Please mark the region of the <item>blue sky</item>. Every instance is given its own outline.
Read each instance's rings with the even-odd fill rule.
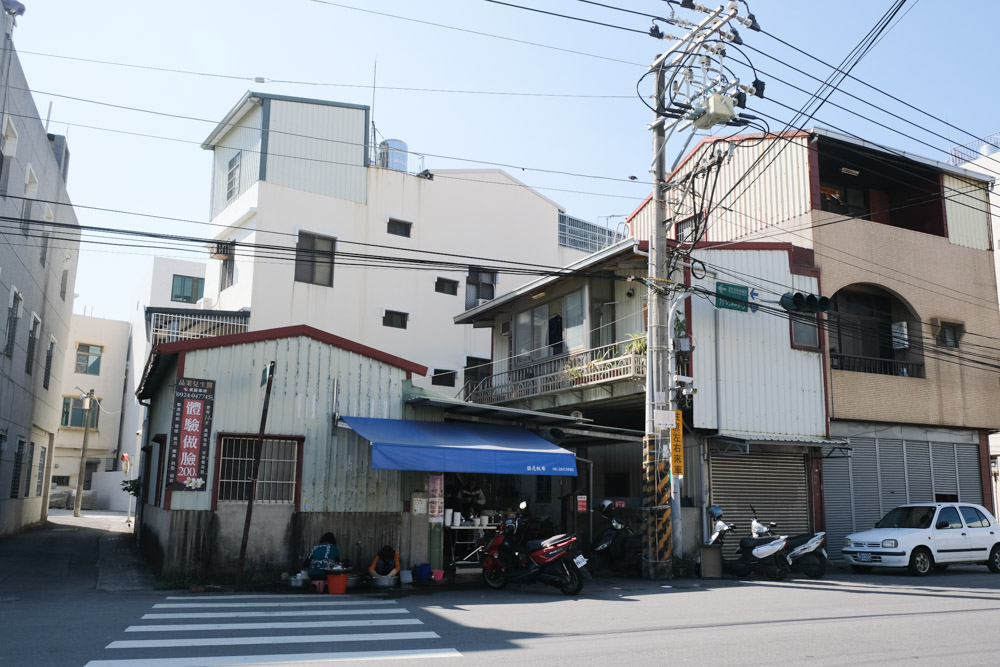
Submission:
[[[647,194],[651,156],[650,112],[635,95],[636,82],[666,43],[642,34],[576,22],[477,0],[289,0],[279,3],[254,0],[211,0],[201,3],[26,1],[13,38],[43,120],[52,101],[50,132],[68,134],[71,157],[69,191],[75,204],[207,223],[211,156],[198,145],[246,90],[372,104],[372,82],[377,60],[374,120],[382,136],[405,140],[411,151],[445,157],[426,157],[425,168],[486,167],[496,164],[564,206],[571,215],[601,223],[633,210]],[[908,0],[903,17],[852,73],[861,79],[980,137],[1000,130],[992,72],[994,27],[1000,17],[1000,2]],[[890,6],[891,0],[841,0],[837,2],[747,0],[763,29],[831,63],[839,63]],[[812,124],[840,128],[864,138],[943,161],[951,142],[964,143],[971,138],[850,81],[843,88],[945,137],[935,136],[837,93],[830,100],[851,110],[823,107]],[[128,319],[136,303],[130,287],[154,250],[83,247],[75,311],[117,319]],[[819,85],[788,68],[788,64],[825,79],[829,70],[763,34],[742,30],[744,43],[778,59],[747,51],[765,84],[768,100],[753,100],[749,108],[787,121],[792,113],[774,102],[800,108],[807,96],[775,80],[780,78],[813,92]],[[204,236],[213,234],[209,226],[77,208],[80,223]],[[649,19],[574,0],[512,0],[520,4],[640,30],[650,27]],[[670,11],[663,0],[623,0],[615,5],[653,15]],[[582,55],[430,25],[434,23],[590,54]],[[108,61],[193,72],[186,74],[84,62],[54,56]],[[859,118],[859,113],[928,143],[930,147]],[[186,120],[113,107],[108,104],[203,119]],[[539,172],[532,168],[606,177],[601,179]],[[160,254],[202,260],[208,256],[166,251]],[[303,83],[253,83],[253,76]],[[667,147],[670,161],[680,151],[682,139]],[[753,78],[745,66],[733,66],[742,79]],[[401,87],[478,93],[404,91]]]

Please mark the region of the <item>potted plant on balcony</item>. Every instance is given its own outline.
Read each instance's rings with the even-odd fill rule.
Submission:
[[[647,351],[647,335],[644,331],[627,334],[627,339],[622,348],[623,353],[627,355],[645,355]]]

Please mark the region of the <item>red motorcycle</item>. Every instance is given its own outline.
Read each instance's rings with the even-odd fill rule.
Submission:
[[[487,586],[496,590],[502,589],[509,583],[542,583],[553,586],[568,595],[577,595],[583,589],[583,572],[588,561],[576,547],[577,537],[573,535],[558,535],[542,540],[525,541],[526,525],[523,515],[526,503],[522,502],[515,518],[500,526],[486,548],[482,577]]]

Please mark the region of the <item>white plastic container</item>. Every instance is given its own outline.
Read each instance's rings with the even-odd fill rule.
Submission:
[[[444,509],[444,525],[452,525],[453,515],[453,509]]]

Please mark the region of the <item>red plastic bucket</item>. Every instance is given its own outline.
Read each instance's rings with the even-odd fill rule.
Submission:
[[[327,574],[327,589],[329,594],[343,594],[345,593],[349,577],[349,574]]]

